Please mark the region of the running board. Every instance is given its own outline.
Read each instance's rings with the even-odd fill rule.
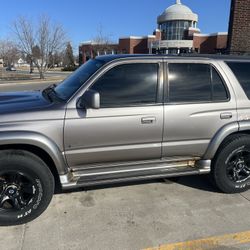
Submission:
[[[182,176],[193,175],[206,174],[210,172],[211,160],[201,160],[196,162],[192,161],[182,162],[156,164],[146,164],[139,166],[130,166],[118,168],[114,169],[115,168],[102,169],[102,172],[100,169],[96,170],[84,170],[76,172],[71,173],[66,175],[60,176],[60,178],[63,189],[68,189],[76,187],[92,186],[97,185],[104,184],[119,183],[131,181],[144,180],[156,179],[170,177]]]

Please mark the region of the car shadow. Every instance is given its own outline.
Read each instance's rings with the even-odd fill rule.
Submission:
[[[189,176],[181,177],[177,180],[178,184],[182,185],[195,189],[197,189],[209,192],[217,192],[215,193],[221,192],[215,187],[214,187],[209,179],[209,176],[207,175],[197,175],[195,176]]]

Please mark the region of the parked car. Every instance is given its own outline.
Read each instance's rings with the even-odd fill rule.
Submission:
[[[13,66],[8,66],[7,68],[6,66],[6,71],[16,71],[16,68]]]
[[[36,218],[46,209],[50,202],[56,186],[66,189],[85,186],[169,177],[199,174],[209,174],[214,183],[222,192],[229,193],[244,192],[250,187],[250,58],[232,57],[176,57],[141,55],[100,56],[86,63],[58,86],[53,85],[41,91],[6,93],[0,93],[0,225],[14,225],[28,222]]]

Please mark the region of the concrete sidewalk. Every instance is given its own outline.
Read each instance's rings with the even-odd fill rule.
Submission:
[[[55,195],[51,204],[45,213],[36,220],[26,225],[0,228],[0,245],[6,250],[10,249],[37,250],[54,249],[115,250],[135,250],[156,247],[160,244],[164,244],[204,238],[232,233],[242,232],[250,230],[250,191],[243,194],[230,195],[219,193],[213,189],[205,176],[196,176],[194,177],[182,177],[178,184],[172,181],[139,183],[127,186],[103,187],[85,191],[59,194]],[[215,246],[211,249],[231,250],[239,249],[250,250],[250,244],[244,244],[235,246]]]

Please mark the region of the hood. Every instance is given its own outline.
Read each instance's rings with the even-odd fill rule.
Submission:
[[[3,114],[17,112],[22,112],[36,110],[42,109],[46,107],[48,107],[52,105],[52,103],[45,99],[40,91],[26,91],[24,92],[8,92],[0,93],[0,114]]]

